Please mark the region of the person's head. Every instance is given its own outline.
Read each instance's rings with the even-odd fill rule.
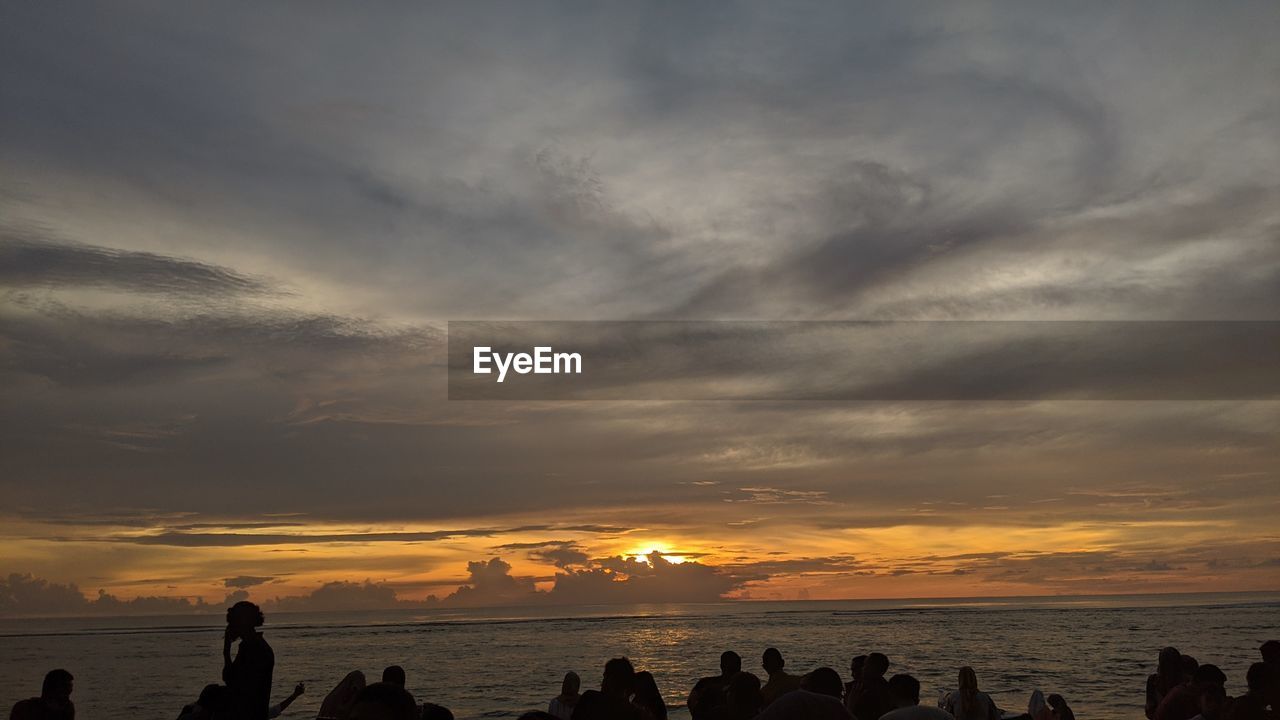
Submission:
[[[414,698],[404,688],[390,683],[379,682],[367,686],[358,693],[346,717],[350,720],[418,720],[419,710]]]
[[[581,682],[580,678],[576,672],[570,671],[565,674],[562,683],[561,692],[561,696],[566,697],[578,696]]]
[[[735,651],[724,651],[720,657],[720,667],[722,675],[726,677],[732,676],[741,670],[741,658]]]
[[[917,705],[919,701],[920,684],[915,678],[907,674],[896,674],[887,682],[890,696],[897,707],[905,707]]]
[[[323,717],[343,717],[358,695],[366,686],[366,678],[360,670],[353,670],[348,673],[323,700],[318,714]]]
[[[1223,714],[1227,701],[1227,697],[1224,687],[1213,685],[1200,690],[1198,698],[1201,715],[1208,720],[1215,720]]]
[[[246,600],[237,602],[228,609],[226,615],[227,624],[235,633],[239,637],[245,637],[252,633],[257,627],[261,627],[264,623],[265,618],[259,606]]]
[[[843,693],[843,683],[838,673],[830,667],[820,667],[805,675],[801,681],[801,688],[815,693],[841,698]]]
[[[385,668],[382,674],[382,682],[396,685],[402,688],[406,686],[406,675],[404,669],[398,665],[392,665]]]
[[[1191,682],[1197,689],[1201,689],[1212,686],[1224,687],[1226,680],[1226,676],[1216,665],[1210,664],[1206,664],[1198,666],[1191,678]]]
[[[726,692],[726,700],[732,707],[741,708],[758,709],[762,703],[761,684],[757,676],[749,672],[740,672],[730,680]]]
[[[653,675],[647,671],[639,671],[634,674],[633,691],[636,699],[645,702],[661,701],[661,695]]]
[[[1180,662],[1183,676],[1190,679],[1194,674],[1199,665],[1198,661],[1192,656],[1183,654],[1180,659]]]
[[[1280,640],[1268,640],[1261,645],[1260,652],[1264,662],[1280,665]]]
[[[422,707],[422,711],[421,716],[422,720],[454,720],[454,715],[448,708],[432,703],[425,703]]]
[[[614,695],[625,699],[631,694],[634,684],[635,671],[630,661],[625,656],[608,660],[605,665],[600,690],[606,694]]]
[[[227,687],[216,684],[209,684],[204,687],[195,703],[202,708],[214,711],[220,711],[229,709],[229,699]]]
[[[874,652],[868,655],[863,670],[864,676],[875,677],[883,677],[886,673],[891,663],[885,654]]]
[[[852,658],[850,665],[851,674],[854,680],[859,679],[863,673],[867,659],[867,655],[859,655]]]
[[[960,668],[958,675],[958,688],[963,693],[970,692],[975,692],[979,689],[976,674],[972,667],[964,666]]]
[[[1182,654],[1175,648],[1171,646],[1162,649],[1159,654],[1157,669],[1158,674],[1165,677],[1175,677],[1180,675],[1182,671]]]
[[[764,651],[762,658],[762,667],[767,673],[771,675],[784,669],[785,662],[781,653],[777,648],[770,647]]]
[[[73,675],[65,669],[55,669],[50,671],[45,675],[42,685],[41,697],[47,700],[67,700],[73,692]]]

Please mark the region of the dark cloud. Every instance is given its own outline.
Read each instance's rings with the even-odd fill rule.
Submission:
[[[0,616],[114,615],[141,615],[184,614],[196,612],[210,612],[221,606],[205,604],[203,600],[174,597],[140,596],[125,600],[100,590],[94,599],[87,598],[76,584],[59,584],[28,575],[14,573],[0,580]]]
[[[232,588],[245,589],[264,584],[273,580],[273,577],[265,576],[243,576],[243,575],[224,579],[223,583],[225,587]]]
[[[585,526],[558,527],[551,525],[527,525],[513,527],[471,528],[431,531],[407,532],[291,533],[243,533],[229,532],[217,533],[177,532],[169,531],[145,535],[117,535],[91,538],[96,541],[118,543],[183,547],[235,547],[292,544],[375,543],[421,543],[463,538],[480,538],[535,531],[543,531],[559,529],[581,532],[610,533],[616,531],[613,527]],[[572,541],[545,543],[516,543],[498,546],[499,549],[544,548],[554,545],[562,548],[574,545]],[[277,527],[279,524],[251,523],[247,526]]]
[[[613,557],[595,561],[595,567],[577,570],[570,569],[557,575],[549,598],[554,602],[574,604],[713,602],[721,599],[728,593],[741,587],[744,581],[718,568],[694,562],[672,563],[655,550],[643,562],[632,558]]]
[[[187,294],[201,297],[274,292],[265,281],[251,278],[224,267],[144,252],[137,252],[87,245],[58,243],[9,231],[0,233],[0,285],[16,288],[33,287],[71,287],[82,288],[105,287],[146,294]]]
[[[443,599],[443,603],[456,606],[475,607],[513,605],[525,604],[539,599],[533,580],[529,578],[515,577],[510,574],[511,565],[500,558],[495,557],[485,561],[470,561],[467,566],[469,577],[467,583]]]
[[[277,597],[262,602],[265,610],[281,612],[333,612],[392,609],[406,607],[421,607],[423,603],[410,603],[398,599],[396,589],[385,583],[376,583],[366,580],[362,582],[337,581],[325,583],[318,588],[304,595]]]

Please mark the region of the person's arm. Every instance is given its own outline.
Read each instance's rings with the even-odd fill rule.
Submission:
[[[305,693],[305,687],[303,683],[299,682],[295,687],[292,693],[279,703],[270,708],[268,718],[275,718],[279,716],[300,696]]]
[[[224,684],[231,684],[230,678],[233,662],[231,654],[231,647],[234,640],[230,626],[224,632],[223,641],[224,639],[222,652],[224,663],[222,671],[222,677]]]

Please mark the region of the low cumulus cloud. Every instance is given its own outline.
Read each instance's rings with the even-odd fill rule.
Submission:
[[[143,615],[199,613],[216,612],[222,605],[210,604],[199,598],[194,600],[182,597],[145,596],[123,599],[101,590],[92,598],[86,596],[75,583],[61,584],[26,574],[13,573],[0,580],[0,615],[10,616],[109,615]]]

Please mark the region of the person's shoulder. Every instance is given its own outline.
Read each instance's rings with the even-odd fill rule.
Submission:
[[[43,700],[39,697],[34,697],[19,701],[13,705],[10,715],[11,720],[38,720],[44,717],[44,705]]]

